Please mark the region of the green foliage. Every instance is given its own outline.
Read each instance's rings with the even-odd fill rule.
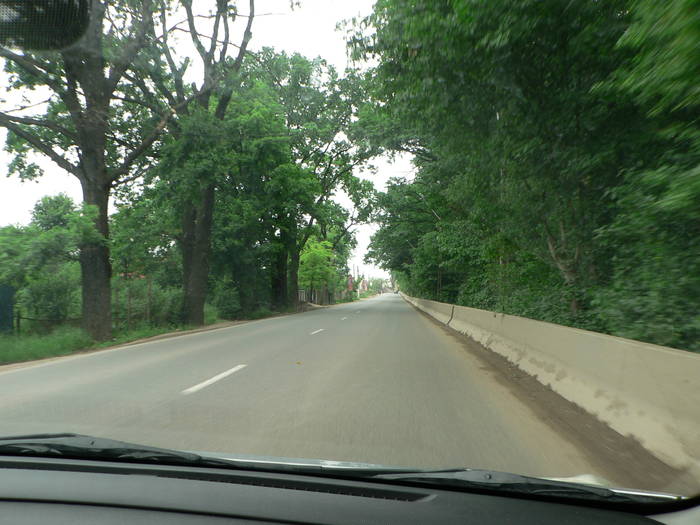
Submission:
[[[160,288],[170,294],[175,286],[182,286],[183,266],[183,214],[209,184],[215,187],[207,300],[223,318],[235,319],[268,309],[286,311],[286,305],[278,302],[280,288],[288,287],[288,297],[295,296],[299,283],[293,281],[302,248],[311,236],[332,244],[332,268],[324,282],[330,296],[345,287],[348,261],[354,242],[351,226],[370,219],[373,191],[371,184],[356,177],[353,170],[364,157],[350,150],[352,145],[341,132],[350,125],[354,100],[360,99],[361,80],[341,78],[321,60],[310,60],[298,55],[290,56],[267,49],[255,60],[246,60],[225,116],[221,121],[204,108],[194,107],[186,114],[178,115],[176,131],[162,140],[158,165],[147,173],[143,185],[119,189],[118,212],[110,218],[112,262],[117,276],[141,275],[151,279],[155,302]],[[144,319],[144,291],[136,279],[131,282],[133,323]],[[123,283],[114,285],[120,290],[112,306],[122,327],[127,306]],[[330,199],[339,188],[346,192],[357,207],[353,214]]]
[[[242,310],[240,300],[239,292],[231,278],[224,278],[222,279],[217,279],[213,286],[211,297],[211,304],[217,309],[220,316],[225,319],[237,319]]]
[[[369,291],[373,294],[377,294],[382,292],[386,284],[384,278],[371,278],[369,282],[369,286],[368,287]]]
[[[265,318],[271,316],[275,314],[268,308],[258,308],[258,309],[245,313],[244,314],[244,318],[251,320],[255,320]]]
[[[319,241],[312,238],[307,243],[303,250],[300,258],[301,262],[299,272],[299,282],[301,286],[313,290],[317,290],[323,287],[328,287],[333,276],[333,266],[332,262],[333,256],[332,246],[330,242],[326,241]]]
[[[207,325],[213,324],[220,320],[220,317],[218,309],[215,306],[205,302],[204,311],[204,324]]]
[[[44,332],[62,321],[80,318],[81,300],[81,276],[78,260],[79,247],[83,242],[99,239],[91,225],[94,218],[94,211],[88,207],[78,208],[64,193],[56,196],[42,198],[35,206],[31,223],[25,227],[6,226],[0,230],[0,281],[13,285],[17,289],[16,304],[22,316],[36,320],[24,325]]]
[[[206,292],[211,305],[230,318],[260,308],[285,309],[296,294],[300,253],[311,236],[333,244],[333,270],[325,282],[331,292],[341,286],[353,241],[352,227],[370,220],[374,194],[371,184],[356,175],[373,153],[361,135],[351,133],[359,106],[365,98],[365,78],[351,70],[341,75],[322,59],[278,53],[271,49],[240,55],[244,62],[230,59],[229,28],[219,31],[221,19],[217,19],[212,51],[199,53],[204,70],[203,83],[191,83],[190,57],[183,57],[163,31],[170,34],[178,2],[143,3],[118,0],[95,12],[96,28],[70,49],[53,57],[40,53],[5,56],[6,87],[27,105],[0,112],[0,125],[9,129],[5,148],[12,156],[8,172],[29,180],[42,174],[32,155],[42,154],[80,180],[86,201],[97,206],[77,207],[64,196],[45,199],[37,205],[32,226],[0,231],[0,280],[26,288],[23,296],[38,303],[38,286],[47,298],[51,292],[42,276],[76,260],[83,265],[84,324],[96,338],[108,340],[111,328],[121,329],[140,322],[173,323],[176,302],[190,322],[200,322]],[[355,210],[345,210],[332,200],[341,191],[353,201]],[[116,319],[109,319],[109,274],[117,288],[111,297]],[[205,15],[182,3],[193,24]],[[214,17],[233,15],[227,6],[218,1]],[[117,213],[108,218],[110,196],[117,195]],[[67,308],[56,299],[56,314],[65,317]],[[180,285],[185,290],[180,298],[174,290]]]
[[[182,290],[178,287],[170,287],[162,285],[153,279],[139,274],[123,274],[112,278],[112,306],[114,322],[117,329],[125,329],[146,323],[152,326],[169,326],[174,327],[181,324]]]
[[[378,149],[413,152],[418,173],[412,181],[394,180],[379,198],[378,229],[367,257],[391,271],[402,290],[415,295],[617,334],[689,349],[697,349],[700,272],[697,268],[700,208],[700,132],[697,119],[700,25],[694,0],[583,2],[487,0],[378,0],[373,15],[357,24],[352,44],[355,55],[379,61],[371,74],[372,96],[362,108],[357,126]]]
[[[42,321],[49,321],[49,325],[63,322],[71,318],[74,319],[79,318],[81,302],[80,293],[80,269],[78,264],[74,262],[68,262],[52,268],[50,272],[44,271],[28,278],[26,285],[17,293],[17,305],[22,315]]]
[[[700,39],[700,21],[697,2],[686,0],[659,2],[640,0],[635,5],[633,21],[618,45],[632,54],[634,58],[618,70],[604,88],[631,95],[645,112],[664,148],[652,166],[633,167],[627,171],[623,182],[612,194],[620,212],[609,225],[599,230],[599,242],[614,254],[610,282],[597,293],[596,303],[614,333],[667,345],[700,351],[700,160],[700,123],[697,118],[700,107],[700,92],[697,81],[700,65],[697,44]]]
[[[88,348],[92,345],[92,340],[85,332],[77,328],[67,327],[60,327],[48,335],[0,336],[0,364],[11,363],[64,355],[83,349]]]
[[[47,196],[43,197],[35,205],[32,214],[32,223],[36,225],[41,231],[48,231],[54,228],[67,228],[70,223],[70,218],[76,210],[75,203],[64,192],[53,197]]]
[[[669,0],[665,2],[655,2],[651,0],[637,0],[634,5],[634,19],[632,24],[620,40],[619,46],[629,48],[635,53],[633,60],[616,75],[616,79],[622,88],[633,93],[642,105],[655,114],[674,112],[681,114],[688,109],[697,108],[700,103],[700,87],[696,81],[700,72],[700,61],[697,54],[697,44],[700,39],[700,23],[697,0]]]
[[[113,338],[109,341],[96,344],[92,343],[94,348],[101,348],[119,345],[152,337],[160,334],[176,332],[180,330],[173,327],[163,326],[151,326],[147,324],[143,324],[130,328],[132,329],[118,329],[114,331]]]

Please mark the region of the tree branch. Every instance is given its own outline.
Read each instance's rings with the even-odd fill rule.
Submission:
[[[223,21],[224,33],[224,41],[219,57],[219,62],[224,63],[228,49],[230,38],[230,31],[228,17],[224,15]]]
[[[127,68],[131,65],[137,55],[145,43],[149,29],[152,23],[153,5],[151,0],[142,0],[140,15],[141,19],[133,37],[130,40],[119,57],[115,59],[106,81],[106,88],[105,92],[108,97],[112,94]]]
[[[205,69],[208,62],[207,52],[199,37],[196,29],[196,25],[194,20],[195,16],[192,10],[192,0],[181,0],[181,2],[186,11],[188,26],[190,30],[193,43],[199,55],[205,63]]]
[[[252,27],[253,21],[255,14],[255,0],[249,0],[249,11],[248,20],[241,44],[239,48],[239,52],[237,57],[234,63],[234,70],[239,72],[248,45],[252,37]]]
[[[113,171],[109,177],[111,182],[116,181],[119,177],[128,173],[131,166],[157,139],[173,117],[184,107],[197,98],[200,94],[196,94],[181,102],[177,105],[171,108],[163,115],[158,123],[144,139],[127,156],[120,167]]]
[[[155,142],[167,125],[170,120],[176,113],[175,109],[171,108],[161,119],[148,136],[142,140],[140,144],[133,149],[126,157],[121,166],[112,172],[109,178],[111,184],[120,177],[128,172],[132,164]]]
[[[51,97],[42,101],[24,106],[22,106],[11,109],[4,111],[8,114],[13,112],[22,111],[36,107],[44,104],[48,104],[51,100]]]
[[[144,101],[136,101],[132,99],[132,101],[149,108],[152,109],[158,113],[163,111],[163,107],[158,105],[158,98],[148,87],[143,79],[125,72],[123,76],[141,91],[145,99],[148,99],[148,102]],[[170,105],[172,106],[176,103],[174,99]],[[111,98],[121,98],[116,95]],[[170,102],[171,97],[167,99]],[[121,97],[124,99],[127,97]]]
[[[47,156],[61,168],[77,177],[82,181],[82,175],[77,167],[71,163],[43,141],[39,138],[23,129],[22,127],[15,123],[10,121],[4,121],[0,118],[1,125],[9,130],[33,146],[33,147]]]
[[[169,46],[168,35],[165,6],[162,6],[160,19],[163,31],[162,44],[161,48],[165,56],[173,78],[177,99],[181,101],[185,99],[185,94],[183,80],[183,76],[188,64],[187,60],[182,68],[177,68]],[[170,100],[173,98],[169,91],[165,89],[165,85],[156,81],[156,85],[161,92],[174,107],[174,99],[171,103]]]
[[[4,47],[0,47],[0,56],[9,60],[21,67],[27,72],[40,78],[42,82],[54,87],[55,83],[54,79],[52,79],[47,68],[29,55],[20,55]]]
[[[68,85],[68,91],[65,90],[66,86],[61,82],[52,77],[50,69],[29,55],[20,55],[0,46],[0,56],[15,63],[28,73],[38,77],[41,81],[52,89],[61,99],[65,103],[74,119],[79,119],[81,114],[81,107],[76,94],[77,90],[74,86]]]
[[[0,112],[0,123],[2,126],[6,122],[13,122],[21,124],[31,125],[43,127],[60,133],[68,138],[76,140],[78,135],[74,132],[54,122],[27,117],[14,116],[6,113]]]
[[[134,98],[116,95],[113,95],[112,98],[114,100],[118,100],[135,104],[152,110],[156,112],[160,112],[164,108],[155,106],[143,100],[134,99]]]
[[[136,148],[138,146],[134,144],[124,140],[117,137],[113,134],[109,134],[107,137],[109,140],[125,148],[132,149]]]
[[[130,176],[125,178],[112,181],[111,186],[112,188],[134,181],[143,176],[145,170],[141,169],[136,173]]]
[[[224,11],[227,7],[226,2],[217,2],[217,9],[215,17],[214,26],[212,33],[212,36],[210,40],[210,46],[207,55],[210,61],[213,58],[215,53],[220,25],[221,25],[222,7]],[[224,13],[223,17],[226,17],[225,11]]]
[[[252,37],[252,27],[255,11],[255,0],[249,0],[250,13],[241,43],[238,54],[234,62],[233,69],[235,73],[239,72],[248,45]],[[233,93],[233,89],[231,85],[228,85],[222,93],[216,108],[215,113],[216,118],[223,119],[228,105],[231,99]]]

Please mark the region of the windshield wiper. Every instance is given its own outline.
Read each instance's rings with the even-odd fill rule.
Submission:
[[[366,468],[346,468],[323,465],[278,462],[271,459],[262,460],[250,458],[238,459],[205,455],[196,453],[141,445],[109,439],[71,433],[56,433],[6,437],[0,437],[0,456],[21,456],[104,461],[117,461],[199,467],[209,467],[271,472],[278,472],[317,475],[327,475],[341,472],[353,477],[359,476],[368,477],[375,474],[402,472],[408,469]]]
[[[505,492],[538,497],[549,497],[592,500],[613,503],[656,503],[682,500],[684,498],[675,495],[622,489],[611,489],[597,486],[538,478],[502,472],[476,469],[448,469],[450,470],[424,471],[373,475],[368,478],[411,484],[433,484],[445,487],[472,490],[478,490],[501,493]]]
[[[349,468],[318,465],[307,465],[203,456],[195,453],[134,444],[115,440],[70,433],[41,434],[0,438],[0,456],[25,456],[104,461],[117,461],[201,467],[233,468],[247,470],[290,473],[425,485],[438,485],[445,488],[527,495],[534,497],[584,499],[614,503],[653,503],[679,501],[685,498],[677,495],[621,489],[610,489],[603,487],[531,477],[502,472],[474,469],[426,470],[416,471],[403,468]]]
[[[231,465],[228,461],[208,458],[192,453],[154,447],[138,445],[114,440],[70,433],[40,434],[0,438],[0,456],[7,455],[43,457],[56,457],[76,459],[91,459],[105,461],[126,461],[201,466],[218,466]]]

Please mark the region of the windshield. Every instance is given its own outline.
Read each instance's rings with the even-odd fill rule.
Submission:
[[[694,0],[580,0],[364,0],[351,2],[268,0],[93,0],[67,17],[90,21],[75,43],[53,25],[49,43],[4,39],[0,51],[0,134],[2,141],[0,191],[0,436],[83,435],[165,449],[157,459],[216,457],[260,462],[372,468],[377,472],[478,469],[474,475],[451,475],[457,486],[488,482],[491,470],[514,474],[517,488],[525,476],[691,496],[700,494],[700,169],[699,20]],[[15,444],[0,447],[0,453],[77,451],[70,438],[59,446]],[[9,8],[2,24],[21,16]],[[91,447],[92,459],[107,447]]]

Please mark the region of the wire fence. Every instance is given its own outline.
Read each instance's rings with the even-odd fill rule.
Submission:
[[[27,330],[27,321],[31,323],[31,332],[46,332],[60,326],[80,327],[82,324],[82,317],[72,317],[55,319],[50,318],[28,317],[18,312],[14,315],[11,332],[18,335]],[[112,317],[113,324],[121,323],[127,326],[143,323],[145,319],[141,317],[137,317],[113,316]]]

